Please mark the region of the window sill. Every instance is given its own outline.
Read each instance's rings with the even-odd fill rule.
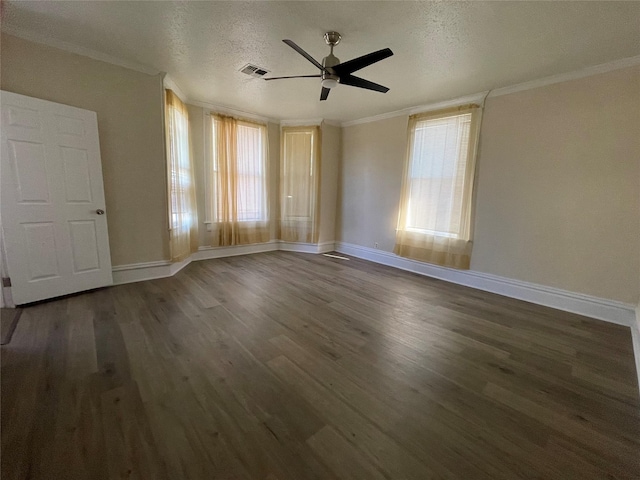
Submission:
[[[266,227],[270,220],[250,220],[248,221],[240,221],[236,223],[238,223],[247,226],[259,226]],[[220,222],[204,221],[203,224],[206,225],[206,231],[211,232],[213,229],[213,225],[220,224],[226,222]]]
[[[403,231],[413,234],[420,235],[426,235],[436,237],[456,239],[460,238],[458,234],[453,234],[444,232],[440,232],[429,230],[421,229],[407,228]]]

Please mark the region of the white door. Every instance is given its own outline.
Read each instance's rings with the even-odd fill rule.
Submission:
[[[64,105],[2,91],[0,95],[1,119],[1,218],[13,299],[18,305],[112,284],[112,275],[106,216],[96,113]]]

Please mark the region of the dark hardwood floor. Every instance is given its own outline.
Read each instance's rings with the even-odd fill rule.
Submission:
[[[630,329],[426,278],[356,259],[342,260],[315,255],[274,252],[192,263],[174,277],[104,289],[25,308],[10,344],[2,347],[2,479],[14,479],[362,479],[640,479],[640,407]]]

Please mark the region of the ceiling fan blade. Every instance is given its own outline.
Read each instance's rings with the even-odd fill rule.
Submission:
[[[267,81],[272,80],[280,79],[299,78],[319,78],[323,75],[308,75],[290,76],[276,77],[266,78],[262,78]]]
[[[356,76],[349,75],[345,75],[341,76],[339,81],[341,84],[368,89],[380,92],[385,93],[390,89],[381,85],[361,78]]]
[[[393,55],[393,52],[388,48],[386,48],[381,50],[347,61],[332,67],[335,72],[339,75],[349,74],[365,67],[389,57]]]
[[[288,39],[284,39],[283,42],[288,45],[299,53],[321,70],[324,70],[323,66],[317,61],[309,54],[300,47],[294,42],[293,41]]]
[[[322,87],[320,99],[322,101],[326,100],[330,92],[330,89],[328,88]]]

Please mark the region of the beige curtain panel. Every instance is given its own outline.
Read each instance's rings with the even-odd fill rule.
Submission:
[[[294,242],[317,243],[319,232],[319,197],[320,187],[319,183],[320,171],[320,126],[310,126],[308,127],[283,127],[281,134],[280,183],[280,209],[279,238],[285,241]]]
[[[165,90],[165,113],[167,152],[168,193],[170,236],[170,252],[172,261],[182,261],[198,249],[198,228],[196,198],[190,147],[188,112],[184,103],[170,90]]]
[[[478,140],[480,108],[475,104],[411,116],[409,120],[407,150],[398,224],[394,252],[399,255],[439,265],[461,269],[469,269],[472,249],[472,208],[476,153]]]
[[[208,184],[207,193],[208,215],[212,233],[212,246],[227,246],[268,242],[270,238],[268,203],[268,142],[266,125],[215,114],[211,114],[210,137],[208,156]]]

